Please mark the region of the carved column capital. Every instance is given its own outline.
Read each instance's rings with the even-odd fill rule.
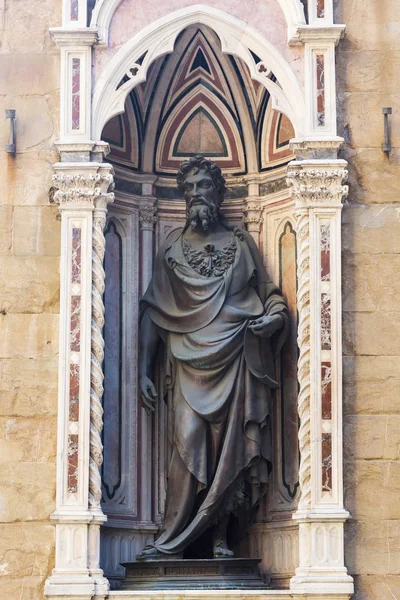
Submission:
[[[92,209],[97,208],[101,210],[106,210],[109,203],[113,202],[114,198],[112,191],[114,188],[113,169],[111,165],[99,163],[78,164],[72,163],[67,164],[59,163],[53,166],[56,172],[53,176],[53,185],[55,189],[53,199],[55,203],[59,204],[60,210],[67,209]]]
[[[263,221],[262,212],[263,214],[263,208],[260,201],[256,199],[248,199],[243,209],[244,217],[244,221],[246,224],[249,231],[259,232]]]
[[[348,196],[348,186],[344,184],[347,179],[348,175],[346,168],[347,163],[343,160],[326,161],[320,160],[311,160],[307,161],[295,161],[289,164],[287,176],[287,184],[292,187],[292,195],[295,201],[295,209],[311,208],[328,206],[335,207],[340,207],[343,200]]]
[[[142,230],[153,230],[154,226],[157,221],[157,207],[152,203],[147,203],[145,204],[141,204],[139,208],[139,218],[140,226]]]

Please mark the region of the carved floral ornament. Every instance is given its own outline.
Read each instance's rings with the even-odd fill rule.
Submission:
[[[157,209],[154,205],[150,204],[147,204],[140,206],[139,213],[139,219],[140,223],[153,225],[157,220]]]
[[[347,180],[348,174],[347,170],[341,168],[330,170],[308,169],[289,170],[287,176],[287,182],[288,186],[292,186],[292,194],[298,206],[306,206],[310,204],[341,204],[342,200],[348,196],[348,186],[342,184]]]
[[[53,177],[53,184],[56,189],[54,196],[54,202],[61,205],[60,207],[71,204],[79,204],[92,205],[96,199],[102,199],[107,204],[112,203],[114,199],[114,194],[110,192],[114,189],[114,181],[112,173],[99,173],[90,175],[57,173]]]

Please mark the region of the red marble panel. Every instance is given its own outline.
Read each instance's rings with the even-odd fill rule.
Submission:
[[[332,491],[332,438],[331,433],[323,433],[322,436],[322,492],[328,492]]]
[[[70,364],[70,374],[69,397],[69,420],[74,422],[78,422],[79,418],[79,377],[80,373],[79,364]]]
[[[72,295],[71,298],[71,314],[70,337],[70,350],[73,352],[80,352],[80,326],[81,304],[81,297],[78,295]]]
[[[80,126],[80,62],[81,62],[79,58],[72,58],[72,92],[71,96],[72,106],[72,130],[79,130]]]
[[[79,4],[79,0],[71,0],[71,2],[70,9],[71,7],[70,17],[71,21],[76,21],[78,20],[79,12],[78,14]]]
[[[78,464],[79,460],[78,439],[78,434],[70,434],[68,437],[68,470],[67,474],[68,480],[68,491],[71,493],[76,493],[78,490]]]
[[[71,284],[81,284],[81,228],[72,228],[72,263]]]
[[[321,296],[321,346],[322,350],[331,350],[331,303],[330,294],[324,293]]]
[[[325,84],[324,61],[324,55],[316,55],[316,65],[317,95],[317,123],[319,127],[325,126]]]
[[[321,225],[321,279],[324,281],[330,281],[330,226],[325,224]]]
[[[332,417],[332,406],[331,402],[332,398],[332,383],[331,378],[332,374],[331,363],[329,362],[322,362],[321,367],[321,392],[322,414],[322,419],[326,420],[330,420]]]
[[[325,14],[325,0],[317,0],[317,18],[324,18]]]

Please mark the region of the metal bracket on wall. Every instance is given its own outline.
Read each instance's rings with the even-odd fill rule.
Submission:
[[[387,108],[382,108],[382,112],[384,116],[384,143],[382,143],[382,150],[386,153],[390,153],[391,151],[390,135],[389,130],[389,124],[388,115],[392,114],[392,108],[390,107],[385,107]]]
[[[15,123],[16,111],[13,109],[7,109],[5,110],[6,118],[10,119],[10,143],[6,145],[6,149],[5,147],[6,152],[10,154],[15,155],[16,151],[15,128]]]

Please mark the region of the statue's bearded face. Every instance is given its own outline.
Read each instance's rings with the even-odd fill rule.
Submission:
[[[187,223],[191,225],[193,230],[200,227],[207,231],[214,222],[218,221],[219,195],[212,178],[205,170],[197,170],[190,173],[186,176],[183,186],[186,205]]]

